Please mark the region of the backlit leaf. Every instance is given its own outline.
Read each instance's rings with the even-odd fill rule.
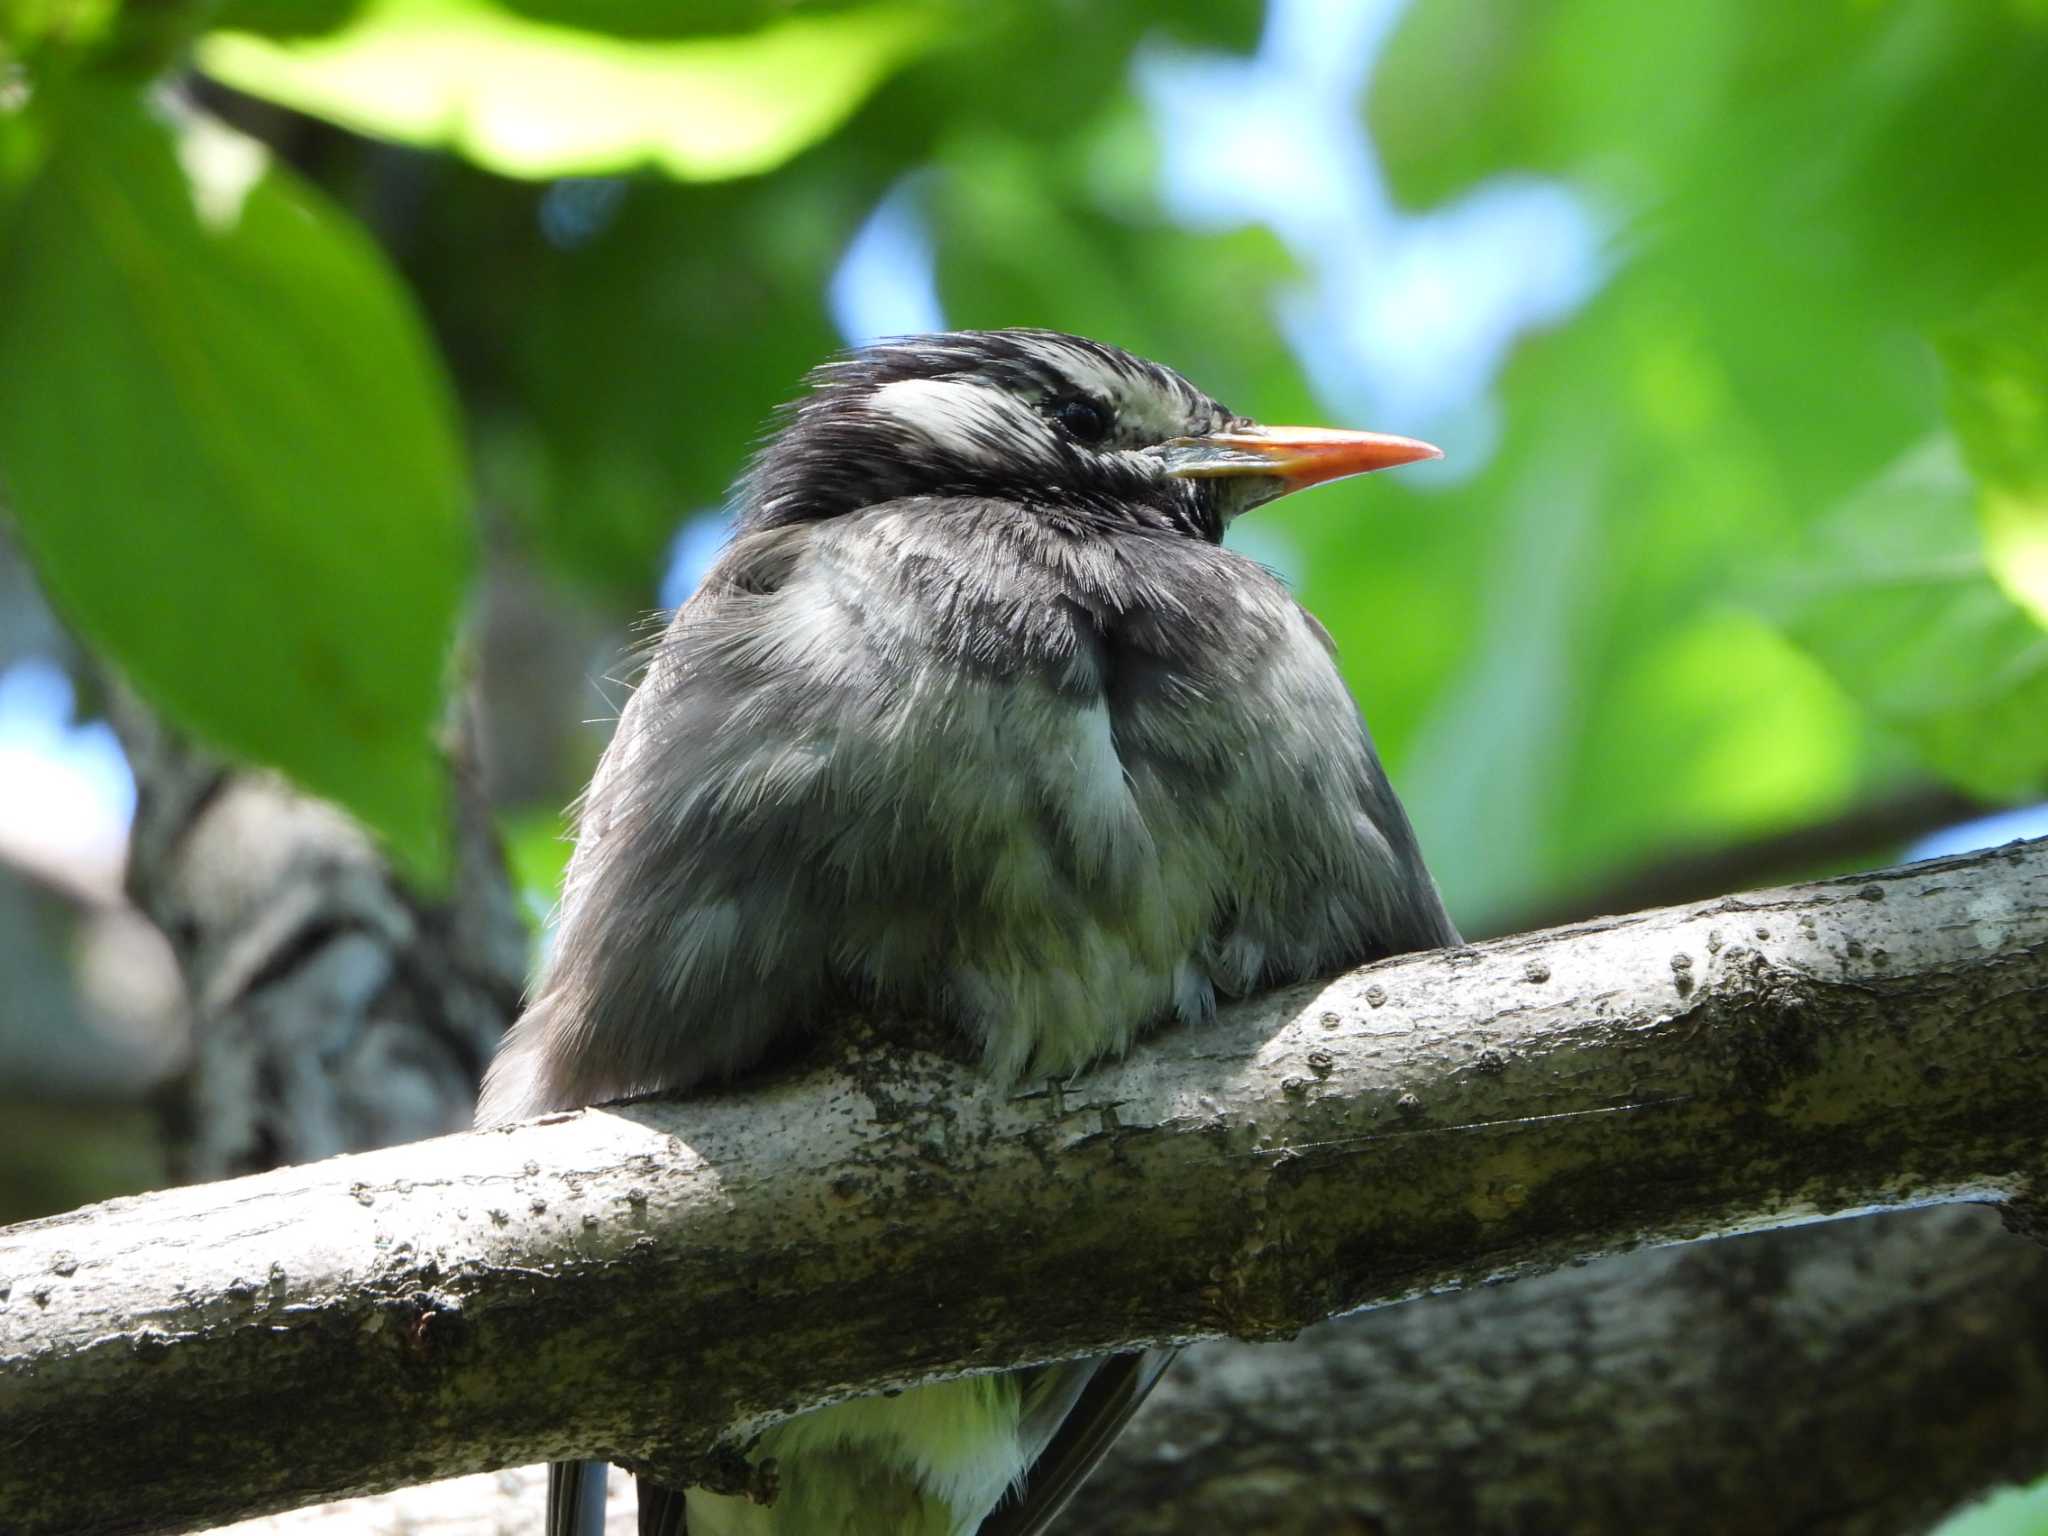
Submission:
[[[454,150],[503,175],[538,178],[652,167],[687,180],[719,179],[768,171],[831,132],[898,66],[933,41],[938,24],[931,10],[891,3],[785,17],[751,32],[639,41],[520,16],[482,0],[373,0],[351,24],[329,35],[284,41],[246,32],[217,32],[201,41],[197,61],[213,77],[244,91],[376,136]]]
[[[220,747],[279,767],[363,817],[422,875],[439,871],[446,839],[441,764],[430,735],[439,712],[444,658],[471,557],[462,470],[445,383],[410,304],[363,233],[240,136],[201,124],[174,131],[125,94],[86,97],[3,235],[0,282],[0,480],[39,574],[74,624],[168,713]]]

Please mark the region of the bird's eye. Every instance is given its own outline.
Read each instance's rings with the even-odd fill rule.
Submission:
[[[1100,443],[1107,435],[1110,425],[1109,415],[1104,407],[1085,397],[1073,397],[1059,401],[1053,406],[1051,412],[1052,419],[1069,435],[1080,442],[1088,444]]]

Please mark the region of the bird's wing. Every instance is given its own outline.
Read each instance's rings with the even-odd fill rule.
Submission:
[[[674,622],[630,699],[582,802],[550,959],[535,995],[497,1053],[483,1087],[476,1123],[486,1126],[650,1090],[679,1090],[754,1063],[786,1026],[818,1003],[833,907],[821,901],[804,839],[818,836],[818,795],[803,800],[809,822],[770,781],[772,771],[804,766],[803,744],[828,739],[832,722],[859,702],[824,685],[781,610],[763,611],[802,553],[808,529],[794,528],[738,540]],[[835,642],[846,623],[822,582],[809,577],[786,605],[817,622]]]
[[[1052,1368],[1055,1374],[1043,1384],[1047,1396],[1027,1403],[1025,1434],[1030,1436],[1036,1423],[1051,1425],[1042,1435],[1043,1447],[1015,1494],[982,1522],[977,1536],[1038,1536],[1047,1530],[1100,1461],[1179,1352],[1169,1348],[1119,1355]],[[1070,1405],[1063,1414],[1058,1411],[1063,1401]]]
[[[546,1524],[546,1536],[603,1536],[606,1516],[606,1488],[608,1465],[601,1461],[552,1462],[549,1467]]]

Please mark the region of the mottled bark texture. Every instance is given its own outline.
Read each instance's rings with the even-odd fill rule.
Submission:
[[[1164,1536],[1196,1528],[1292,1536],[1368,1533],[1439,1536],[1658,1533],[1662,1536],[1909,1536],[1997,1486],[2048,1474],[2048,1252],[2009,1233],[1989,1209],[1951,1206],[1659,1249],[1502,1287],[1475,1289],[1339,1320],[1270,1347],[1207,1343],[1188,1351],[1068,1516],[1067,1536]]]
[[[274,774],[237,770],[174,735],[136,701],[117,691],[116,721],[137,776],[138,802],[127,875],[131,898],[170,938],[184,974],[193,1012],[193,1055],[171,1140],[179,1178],[215,1179],[444,1133],[467,1126],[481,1069],[518,1008],[527,950],[488,819],[459,759],[456,765],[456,868],[445,899],[424,899],[399,880],[360,827],[329,805],[301,794]]]
[[[1017,1097],[992,1094],[970,1066],[857,1022],[775,1077],[732,1094],[615,1107],[98,1207],[0,1234],[0,1528],[18,1532],[168,1530],[461,1471],[594,1451],[695,1478],[732,1477],[731,1436],[851,1391],[1167,1338],[1278,1338],[1326,1316],[1652,1243],[1717,1235],[1854,1210],[2027,1195],[2044,1184],[2041,1102],[2048,1087],[2048,845],[2038,844],[1409,958],[1254,1001],[1203,1030],[1166,1031],[1122,1063]]]
[[[2008,1234],[1991,1210],[1950,1205],[1637,1252],[1509,1285],[1441,1295],[1320,1325],[1285,1343],[1204,1342],[1186,1353],[1062,1521],[1064,1536],[1164,1536],[1217,1530],[1283,1536],[1531,1536],[1559,1533],[1790,1536],[1908,1536],[1994,1485],[2048,1473],[2048,1252]],[[538,1467],[474,1476],[249,1521],[222,1536],[341,1536],[400,1531],[449,1536],[539,1536],[545,1495]],[[635,1536],[632,1487],[615,1472],[608,1525],[614,1536]]]

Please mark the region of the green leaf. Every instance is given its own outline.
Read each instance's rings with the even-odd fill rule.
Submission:
[[[2002,1488],[1948,1517],[1929,1536],[2048,1536],[2048,1479],[2024,1486]]]
[[[2048,268],[1983,305],[1966,323],[1943,336],[1940,349],[1949,385],[1949,414],[1970,469],[1982,480],[2030,499],[2048,499]]]
[[[536,536],[541,551],[561,570],[639,606],[649,601],[664,549],[682,520],[722,500],[778,403],[794,394],[803,373],[839,345],[825,312],[825,279],[877,188],[843,166],[815,166],[809,160],[778,177],[710,185],[636,181],[603,236],[570,251],[548,246],[530,221],[516,238],[531,242],[520,263],[519,320],[509,331],[493,388],[516,396],[516,411],[494,416],[488,460],[504,506]]]
[[[366,236],[240,136],[200,120],[174,132],[130,97],[104,93],[83,98],[0,245],[0,472],[22,535],[45,584],[84,635],[176,720],[235,755],[275,765],[358,814],[420,875],[444,867],[443,775],[431,735],[440,707],[442,667],[472,553],[460,456],[442,373],[408,301]]]
[[[1109,25],[1123,32],[1121,54],[1138,31],[1163,28],[1182,38],[1247,52],[1256,42],[1263,8],[1254,0],[1155,0],[1112,7],[1043,4],[1043,0],[978,0],[972,7],[956,6],[956,13],[1005,26],[1021,24],[1074,38],[1076,29],[1087,28],[1090,43],[1096,39],[1093,29]],[[758,27],[798,9],[809,14],[851,8],[845,0],[693,0],[684,6],[673,0],[497,0],[505,9],[529,18],[583,30],[647,39],[722,32]],[[1067,56],[1061,60],[1063,70],[1077,61]]]
[[[1641,6],[1626,0],[1415,0],[1375,70],[1368,112],[1390,182],[1406,203],[1443,205],[1489,179],[1533,170],[1566,177],[1613,233],[1602,293],[1554,333],[1524,341],[1499,388],[1499,446],[1483,473],[1432,498],[1418,554],[1352,535],[1353,568],[1317,552],[1308,594],[1344,647],[1388,671],[1366,696],[1376,717],[1409,727],[1378,701],[1423,698],[1403,780],[1441,878],[1462,913],[1495,915],[1678,842],[1713,841],[1822,818],[1930,766],[1986,793],[2030,793],[2040,783],[2040,695],[2031,670],[2037,631],[2012,598],[2044,556],[2033,523],[1959,476],[1930,509],[1923,493],[1858,495],[1944,424],[1933,342],[2048,250],[2048,202],[2018,192],[2048,151],[2048,118],[2035,107],[2048,41],[2039,7],[1901,0],[1888,4]],[[1735,609],[1787,561],[1798,577],[1773,603],[1790,633]],[[1950,421],[1964,423],[1951,359]]]
[[[1987,566],[1976,514],[1977,491],[1951,441],[1937,440],[1915,452],[1811,529],[1803,555],[1773,581],[1765,603],[1786,631],[1878,718],[1910,739],[1934,766],[1962,787],[1993,800],[2036,795],[2048,781],[2048,632],[2011,598]]]
[[[1988,568],[2008,594],[2032,616],[2036,623],[2048,630],[2048,499],[2024,496],[1994,485],[1985,489],[1979,506]]]
[[[548,178],[652,166],[684,180],[708,180],[759,173],[777,166],[837,128],[895,68],[936,39],[936,13],[905,4],[877,4],[833,12],[791,15],[753,32],[640,42],[522,17],[480,0],[374,0],[353,24],[329,36],[284,42],[245,32],[217,32],[202,40],[196,56],[204,71],[236,88],[372,135],[455,151],[506,176]]]
[[[1943,336],[1941,350],[1949,385],[1948,413],[1969,465],[1984,488],[1980,509],[1989,560],[1994,574],[2043,626],[2048,628],[2048,268],[2041,268],[1984,302],[1968,323]]]
[[[522,912],[533,932],[543,931],[556,908],[569,858],[575,846],[574,830],[567,817],[559,811],[530,809],[497,817],[498,836],[505,855],[507,871]]]
[[[2048,249],[2048,199],[2017,195],[2028,168],[2048,163],[2048,116],[2034,106],[2048,60],[2048,25],[2014,7],[1911,0],[1885,5],[1791,5],[1742,0],[1707,6],[1640,6],[1621,0],[1438,0],[1412,7],[1375,78],[1371,114],[1391,177],[1411,198],[1443,199],[1488,175],[1530,167],[1566,174],[1591,191],[1624,226],[1617,254],[1682,290],[1758,429],[1774,438],[1787,490],[1803,510],[1828,506],[1879,471],[1932,426],[1927,332],[1954,322]]]
[[[207,19],[211,30],[259,33],[275,37],[299,37],[332,32],[349,23],[362,9],[363,0],[219,0]]]
[[[0,0],[0,59],[11,64],[24,57],[32,59],[46,50],[64,53],[85,53],[105,44],[117,31],[121,8],[117,0]]]
[[[672,0],[496,0],[504,10],[537,22],[637,39],[664,39],[753,29],[778,19],[794,8],[787,0],[692,0],[686,5]],[[843,1],[804,0],[802,8],[810,13],[841,8]]]

